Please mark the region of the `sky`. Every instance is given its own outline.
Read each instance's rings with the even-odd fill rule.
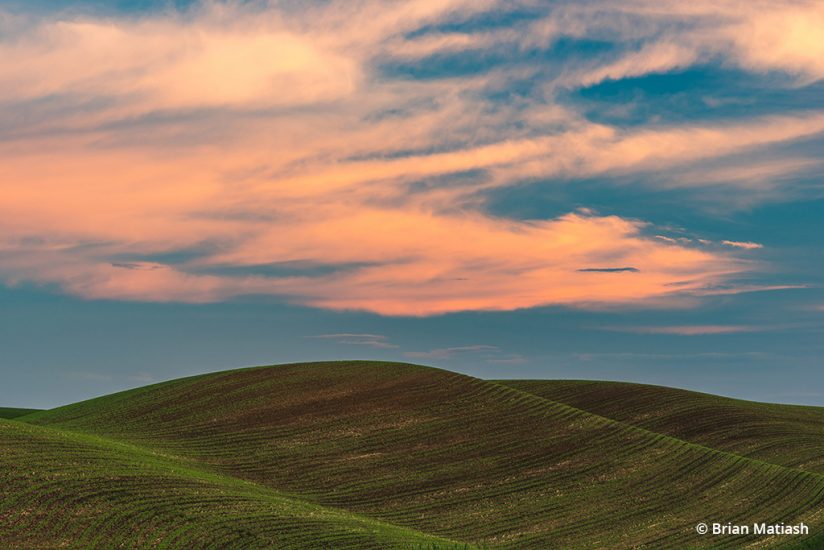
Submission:
[[[571,378],[645,382],[763,401],[824,405],[824,295],[821,272],[824,264],[824,2],[800,0],[767,1],[309,0],[298,1],[6,0],[0,12],[0,405],[45,408],[177,377],[244,366],[327,359],[381,359],[427,364],[486,378]]]

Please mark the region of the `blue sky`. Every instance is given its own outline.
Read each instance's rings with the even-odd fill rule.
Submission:
[[[231,2],[72,2],[39,0],[0,8],[0,193],[0,357],[2,406],[48,407],[188,374],[259,364],[326,359],[384,359],[425,363],[488,378],[581,378],[649,382],[757,400],[824,405],[822,253],[824,110],[824,10],[817,2],[664,2],[549,2]]]

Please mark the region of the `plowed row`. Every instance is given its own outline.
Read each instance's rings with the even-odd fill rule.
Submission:
[[[410,545],[426,535],[491,547],[515,548],[742,547],[816,547],[824,530],[824,478],[815,473],[721,451],[623,423],[504,385],[435,369],[391,363],[335,362],[245,369],[175,381],[23,417],[26,422],[58,428],[67,434],[94,434],[99,442],[123,442],[122,460],[133,460],[112,478],[133,487],[116,498],[94,484],[77,483],[70,473],[81,466],[62,466],[63,477],[49,485],[49,459],[36,463],[37,481],[17,478],[12,492],[25,492],[33,502],[2,507],[4,520],[24,521],[15,510],[51,515],[55,506],[35,484],[53,489],[67,482],[82,501],[85,490],[93,493],[94,506],[78,508],[87,518],[102,513],[101,502],[111,502],[113,516],[90,531],[93,542],[129,540],[143,531],[131,521],[150,521],[180,528],[179,538],[167,539],[172,547],[191,543],[201,521],[215,526],[215,536],[238,537],[220,529],[236,528],[251,537],[287,536],[311,549],[333,540],[333,547],[369,548],[378,535],[344,537],[353,527],[335,521],[374,522],[382,529],[396,529],[382,541],[411,532]],[[210,486],[191,488],[189,474],[142,485],[126,475],[149,457],[215,479],[284,500],[275,518],[269,504],[258,510],[243,493],[227,496]],[[794,522],[804,520],[814,532],[807,539],[696,535],[697,522]],[[308,522],[302,512],[289,519],[291,503],[324,511],[324,521]],[[51,455],[72,454],[72,444],[61,443]],[[195,492],[199,497],[182,501],[178,495]],[[13,531],[22,542],[29,527]],[[13,461],[24,462],[31,448]],[[100,469],[112,459],[99,458]]]
[[[664,387],[639,384],[594,381],[548,380],[499,381],[514,388],[611,418],[691,442],[782,465],[824,474],[824,409],[816,407],[759,403]]]

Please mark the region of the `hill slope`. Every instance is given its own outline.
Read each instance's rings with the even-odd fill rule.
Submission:
[[[4,407],[0,407],[0,419],[11,419],[16,418],[40,411],[38,409],[12,408]]]
[[[499,382],[508,386],[610,418],[692,442],[781,465],[824,474],[824,408],[751,402],[695,392],[658,386],[618,382],[551,380],[508,380]]]
[[[107,547],[270,548],[291,548],[355,546],[361,548],[409,548],[411,544],[446,548],[454,546],[447,541],[337,510],[326,508],[250,483],[206,471],[191,462],[91,436],[0,419],[0,540],[5,548]]]
[[[806,521],[814,533],[803,541],[816,548],[824,526],[824,477],[722,452],[631,426],[492,382],[435,369],[392,363],[342,362],[256,368],[195,377],[143,388],[23,417],[28,422],[102,436],[167,453],[211,471],[281,492],[300,495],[304,500],[455,540],[516,548],[724,547],[800,545],[797,537],[699,537],[693,527],[700,521],[730,521],[736,523]]]

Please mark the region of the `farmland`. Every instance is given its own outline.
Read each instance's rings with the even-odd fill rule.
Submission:
[[[10,419],[15,418],[36,412],[37,412],[37,409],[15,408],[0,407],[0,419]]]
[[[56,545],[151,547],[467,548],[786,547],[824,545],[824,485],[814,438],[819,409],[755,404],[648,386],[546,382],[492,382],[428,367],[396,363],[328,362],[252,368],[198,376],[149,386],[0,422],[0,535],[20,548]],[[694,526],[704,521],[806,523],[812,532],[806,537],[697,535]],[[722,432],[744,426],[733,438]],[[810,444],[792,445],[798,436]]]
[[[528,381],[500,381],[508,386],[646,429],[710,447],[790,467],[824,473],[824,409],[816,407],[759,403],[664,387],[639,384],[592,381],[569,381],[532,380]]]

